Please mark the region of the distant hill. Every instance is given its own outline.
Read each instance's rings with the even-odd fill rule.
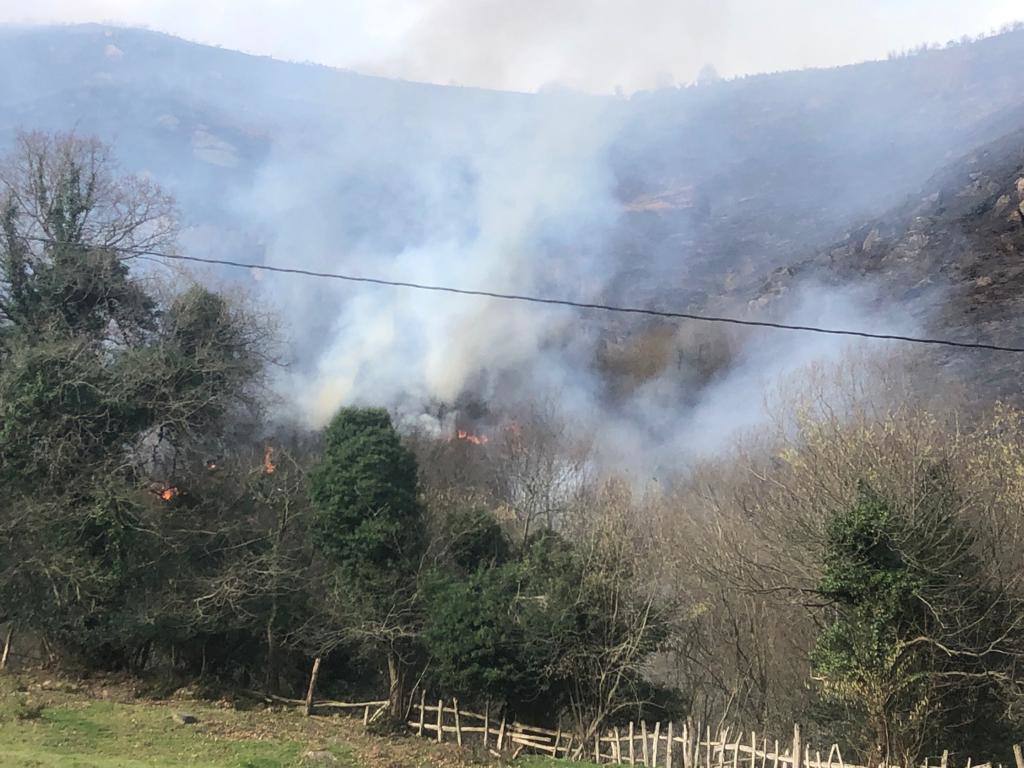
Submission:
[[[905,287],[890,298],[914,303],[925,294],[914,286],[950,279],[959,301],[923,322],[986,337],[1011,338],[1017,334],[1017,235],[1012,223],[1014,156],[1024,122],[1024,30],[909,57],[831,69],[765,75],[695,87],[646,92],[624,99],[556,91],[530,95],[402,82],[226,51],[147,31],[86,25],[65,27],[0,27],[0,148],[21,128],[74,130],[111,140],[128,168],[151,174],[178,196],[189,228],[182,242],[192,252],[448,282],[685,308],[748,307],[811,272],[834,281],[882,278]],[[361,321],[341,306],[334,287],[274,283],[272,289],[295,333],[297,366],[312,371],[346,347],[342,337]],[[573,346],[572,360],[593,358],[577,348],[645,333],[636,322],[610,319],[586,334],[529,326],[511,367],[553,345]],[[494,344],[462,341],[436,333],[479,359],[460,361],[463,382],[475,367],[493,372],[503,364]],[[939,169],[966,155],[962,168],[928,182]],[[485,334],[489,322],[459,321]],[[909,313],[923,317],[931,306],[915,304]],[[415,377],[416,366],[401,366],[402,377]]]
[[[762,232],[798,241],[865,213],[882,211],[922,182],[944,162],[1024,125],[1024,71],[1014,65],[1024,53],[1024,30],[965,45],[887,61],[831,69],[757,76],[700,87],[639,93],[627,101],[604,98],[617,129],[607,147],[622,201],[643,220],[679,212],[702,220],[694,243],[703,258],[729,258],[756,243],[774,254],[784,245],[760,242]],[[364,141],[370,151],[415,149],[428,158],[435,149],[429,141],[444,131],[460,131],[467,139],[480,138],[493,118],[557,119],[560,104],[592,99],[562,92],[537,96],[401,82],[312,65],[288,63],[196,44],[151,31],[85,25],[61,27],[0,27],[0,141],[6,142],[15,128],[74,129],[112,139],[129,165],[149,170],[179,194],[185,207],[203,213],[232,185],[247,183],[277,147],[298,153],[317,142]],[[646,196],[676,201],[646,212],[629,204]],[[642,222],[630,228],[630,235],[656,240],[661,228]],[[653,246],[682,251],[689,242]],[[729,246],[716,254],[703,253],[704,248]],[[734,225],[742,231],[717,238]]]

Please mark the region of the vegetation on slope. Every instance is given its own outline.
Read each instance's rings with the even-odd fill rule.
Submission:
[[[453,435],[401,434],[383,409],[343,407],[324,431],[266,435],[261,384],[269,358],[267,325],[242,303],[192,283],[160,285],[154,274],[132,269],[130,244],[173,239],[174,211],[164,193],[144,180],[117,174],[96,141],[30,134],[0,173],[5,188],[0,259],[0,616],[50,666],[149,674],[297,695],[305,689],[311,657],[322,661],[322,689],[389,697],[392,722],[401,731],[410,695],[448,696],[564,730],[589,743],[597,732],[629,720],[694,718],[780,732],[799,720],[871,762],[916,762],[948,748],[956,758],[1004,755],[1024,718],[1024,527],[1020,519],[1024,454],[1024,414],[1010,408],[971,410],[950,399],[930,401],[921,394],[924,374],[895,367],[842,369],[807,386],[779,413],[778,428],[744,443],[737,452],[645,489],[624,477],[596,476],[585,438],[550,413],[506,421],[490,438],[459,429]],[[15,719],[74,734],[72,748],[90,749],[97,727],[118,731],[102,707],[62,717],[15,703]],[[296,743],[249,747],[253,759],[294,760]]]

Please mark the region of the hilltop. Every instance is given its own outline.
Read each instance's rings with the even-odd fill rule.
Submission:
[[[627,99],[558,91],[522,94],[394,81],[315,65],[291,63],[204,46],[148,30],[87,26],[0,28],[0,147],[9,145],[17,129],[72,130],[111,141],[127,168],[153,176],[177,197],[184,215],[183,247],[194,254],[353,272],[690,310],[792,313],[786,303],[764,304],[775,283],[801,279],[875,287],[878,270],[834,269],[833,263],[862,226],[887,232],[934,191],[936,172],[1024,127],[1024,70],[1007,64],[1024,57],[1024,30],[892,60],[810,71],[769,74],[706,85],[638,93]],[[588,331],[530,327],[521,354],[538,361],[544,348],[561,347],[574,366],[595,366],[609,393],[629,389],[602,350],[625,348],[626,380],[680,373],[681,388],[714,378],[735,353],[714,353],[712,363],[696,362],[689,345],[648,324],[595,316]],[[369,333],[332,286],[274,280],[263,286],[230,271],[222,277],[258,287],[289,319],[294,369],[317,381],[335,365],[330,346],[347,346],[341,332]],[[462,384],[439,391],[423,363],[410,365],[407,349],[391,350],[403,380],[365,386],[377,397],[410,388],[444,398],[468,386],[475,369],[494,381],[516,375],[519,363],[472,344],[474,358],[463,364]],[[1013,336],[1012,312],[962,314],[956,322],[929,315],[931,305],[908,293],[914,323],[986,338]],[[950,242],[913,261],[917,271],[938,285],[952,256]],[[476,304],[449,303],[449,325],[479,327]],[[455,337],[432,357],[459,357],[468,345]],[[705,371],[695,377],[670,361],[683,358]],[[628,362],[647,355],[652,332],[657,350],[653,361]]]

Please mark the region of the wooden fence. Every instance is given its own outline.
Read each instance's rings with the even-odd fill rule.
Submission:
[[[480,713],[460,708],[458,699],[427,704],[425,692],[421,692],[418,704],[409,706],[407,726],[421,736],[440,743],[452,740],[461,747],[473,741],[498,755],[510,754],[514,757],[525,751],[562,759],[653,768],[954,768],[947,752],[925,760],[921,766],[878,765],[864,766],[846,761],[837,743],[824,750],[803,740],[799,725],[794,726],[792,740],[784,744],[753,732],[732,735],[728,729],[713,735],[710,727],[688,721],[681,724],[639,721],[611,728],[584,741],[574,732],[539,727],[508,720],[503,712],[499,718],[487,707]],[[386,712],[388,701],[345,702],[319,699],[309,708],[347,710],[361,713],[364,724],[372,722]],[[962,768],[1003,768],[989,763],[974,763],[967,757]],[[1024,752],[1019,744],[1013,747],[1017,768],[1024,768]],[[267,697],[278,702],[299,705],[308,704],[308,700]]]
[[[408,726],[422,736],[433,738],[439,743],[444,742],[446,734],[452,734],[457,744],[463,746],[468,738],[479,738],[484,748],[500,753],[504,750],[517,754],[524,750],[565,758],[573,756],[574,745],[579,752],[580,741],[572,736],[561,731],[532,726],[513,721],[509,722],[503,713],[500,719],[493,717],[488,706],[482,714],[459,708],[458,699],[453,699],[449,705],[440,699],[436,705],[427,705],[424,692],[418,705],[411,708],[412,719],[407,721]]]
[[[516,755],[525,750],[558,758],[653,768],[905,768],[897,765],[862,766],[845,760],[838,744],[832,744],[825,750],[803,741],[799,725],[794,726],[792,741],[784,745],[753,732],[731,736],[728,729],[713,736],[710,727],[688,722],[650,725],[643,721],[609,729],[584,743],[573,733],[510,722],[503,715],[499,722],[487,707],[482,714],[460,709],[457,698],[447,704],[441,699],[434,705],[426,705],[425,694],[421,694],[419,705],[409,708],[414,717],[406,722],[419,735],[443,742],[450,733],[461,747],[470,738],[480,738],[484,747],[496,752],[509,751]],[[924,761],[922,768],[952,768],[947,751],[941,755]],[[1024,756],[1020,745],[1014,745],[1016,768],[1024,768]],[[964,768],[993,768],[991,763],[975,763],[967,757]]]

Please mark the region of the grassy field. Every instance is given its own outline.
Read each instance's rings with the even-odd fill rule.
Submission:
[[[338,768],[417,768],[429,766],[455,768],[496,762],[451,745],[436,745],[414,736],[386,738],[367,735],[358,721],[343,717],[304,717],[296,711],[263,708],[241,709],[224,702],[181,700],[156,701],[137,698],[125,687],[46,681],[26,681],[0,675],[0,768],[165,768],[171,766],[194,766],[198,768],[279,768],[326,764]],[[526,768],[552,768],[559,763],[539,758],[525,758],[515,763]],[[173,715],[185,712],[198,718],[197,724],[179,724]],[[320,753],[317,760],[306,757],[309,752]]]

